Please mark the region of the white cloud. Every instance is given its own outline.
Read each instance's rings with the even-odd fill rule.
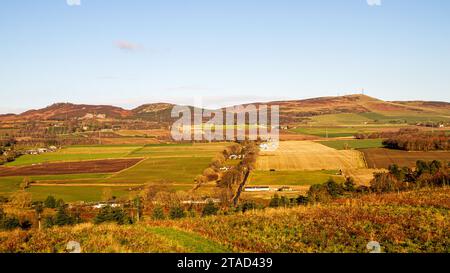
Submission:
[[[366,0],[368,5],[371,6],[381,6],[382,2],[381,0]]]
[[[67,5],[72,6],[80,6],[81,4],[81,0],[66,0]]]
[[[115,43],[116,47],[122,50],[124,50],[133,51],[138,50],[142,48],[142,46],[127,41],[123,41],[124,40],[120,41],[116,41]]]

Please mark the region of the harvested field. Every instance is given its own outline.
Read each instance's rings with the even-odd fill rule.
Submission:
[[[348,150],[339,151],[312,141],[287,141],[285,142],[280,142],[279,148],[273,152],[261,152],[256,164],[258,170],[268,170],[272,169],[279,170],[328,170],[351,169],[366,168],[362,153],[358,151]]]
[[[58,163],[48,163],[36,165],[20,167],[4,167],[0,168],[0,177],[15,176],[45,175],[67,174],[90,173],[111,173],[120,171],[128,168],[138,163],[142,159],[138,158],[130,158],[128,159],[95,160],[89,161],[68,162]]]
[[[371,149],[366,149],[360,150],[364,153],[368,166],[371,168],[388,168],[392,164],[396,164],[402,166],[415,167],[417,160],[422,160],[427,161],[438,160],[446,162],[450,162],[450,152],[446,151],[438,151],[428,152],[416,151],[407,152],[409,151],[394,150],[382,148],[375,148]]]
[[[348,169],[343,172],[344,176],[352,177],[357,185],[361,185],[368,186],[370,185],[370,181],[373,180],[374,174],[376,172],[382,172],[386,170],[380,169]]]

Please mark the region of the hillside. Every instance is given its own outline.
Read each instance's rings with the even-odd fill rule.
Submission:
[[[405,253],[409,252],[440,253],[449,252],[449,209],[448,188],[440,188],[388,194],[374,194],[356,198],[344,198],[329,204],[249,211],[245,213],[232,213],[228,215],[204,217],[191,217],[179,220],[165,220],[153,221],[149,219],[133,225],[119,225],[111,224],[97,225],[86,223],[71,227],[58,227],[41,230],[21,231],[0,231],[0,252],[18,253],[66,252],[66,243],[72,240],[80,242],[83,253],[141,252],[218,252],[295,253],[340,253],[344,252],[368,253],[367,244],[371,241],[379,242],[383,253]]]
[[[450,120],[450,103],[444,102],[411,101],[399,102],[389,102],[363,95],[347,95],[349,96],[329,97],[322,97],[302,100],[282,101],[277,101],[266,103],[269,105],[280,105],[280,119],[282,124],[298,124],[309,120],[313,117],[328,115],[351,114],[360,115],[363,119],[370,120],[409,119],[417,117],[417,120],[426,119],[447,121]],[[67,103],[57,103],[42,109],[27,111],[19,115],[0,115],[0,121],[23,120],[58,120],[91,118],[104,119],[139,119],[156,122],[172,122],[171,111],[174,105],[169,103],[159,103],[145,104],[131,110],[128,110],[118,107],[106,105],[82,105]],[[255,105],[260,105],[263,103],[255,103]]]
[[[7,119],[30,120],[56,120],[79,119],[99,118],[100,119],[118,119],[127,117],[131,115],[130,111],[118,107],[106,105],[91,105],[81,104],[81,105],[69,103],[56,103],[52,105],[39,110],[30,110],[18,115],[9,115]]]

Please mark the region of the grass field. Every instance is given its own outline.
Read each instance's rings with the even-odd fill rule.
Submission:
[[[327,128],[323,127],[304,127],[300,128],[296,128],[291,130],[291,131],[296,133],[316,136],[321,137],[335,138],[338,137],[351,137],[355,135],[357,133],[369,132],[368,130],[364,130],[360,128],[348,127],[331,127]]]
[[[338,170],[331,170],[309,171],[278,171],[274,172],[257,170],[252,172],[249,178],[249,185],[272,186],[270,185],[281,186],[303,186],[308,185],[319,184],[327,182],[327,180],[331,178],[337,182],[343,182],[344,180],[343,176],[338,175]]]
[[[316,125],[334,125],[332,126],[341,125],[354,125],[363,124],[367,122],[371,122],[372,120],[371,119],[356,113],[344,113],[340,114],[334,114],[315,116],[311,118],[312,122]]]
[[[350,169],[365,168],[365,163],[362,155],[360,152],[351,150],[339,151],[325,146],[315,142],[307,141],[286,141],[280,143],[278,150],[274,152],[261,152],[256,164],[258,170],[269,170],[274,169],[278,171],[283,170],[315,170],[346,169]]]
[[[404,126],[408,124],[414,124],[420,122],[438,122],[447,121],[450,119],[444,115],[434,114],[436,115],[430,114],[407,112],[409,113],[390,111],[388,112],[377,112],[355,113],[347,113],[335,114],[321,115],[312,117],[310,123],[316,126],[337,126],[360,125],[365,125],[367,124],[381,126],[389,125],[398,126]]]
[[[73,161],[91,160],[100,159],[120,158],[128,156],[135,150],[142,147],[138,145],[94,145],[90,146],[73,146],[67,147],[52,153],[46,153],[38,155],[25,155],[18,158],[14,161],[6,164],[6,166],[20,166],[27,165],[50,162]]]
[[[195,176],[202,173],[209,164],[214,156],[224,149],[229,143],[206,143],[204,144],[154,144],[142,146],[134,146],[122,145],[106,146],[103,150],[101,146],[78,146],[67,148],[65,154],[77,154],[88,152],[93,156],[107,154],[111,156],[121,150],[120,157],[145,158],[143,161],[127,169],[116,173],[98,174],[93,173],[72,175],[58,175],[30,176],[30,180],[36,182],[29,190],[33,195],[33,199],[40,200],[50,194],[68,201],[100,201],[102,191],[106,187],[112,188],[114,194],[118,197],[125,195],[130,186],[149,183],[158,184],[164,184],[175,190],[186,190],[193,187]],[[0,195],[8,195],[19,189],[19,185],[23,180],[24,176],[0,178]]]
[[[341,150],[345,149],[345,147],[349,148],[350,149],[357,149],[376,148],[383,147],[382,143],[382,139],[357,139],[353,140],[337,140],[321,141],[317,143],[319,143],[334,149]]]
[[[68,187],[62,186],[33,186],[26,191],[32,193],[33,200],[37,200],[44,201],[47,197],[47,196],[51,195],[58,199],[61,198],[66,202],[87,201],[85,202],[101,201],[102,195],[105,188],[111,189],[112,195],[118,198],[125,197],[130,194],[129,187],[119,187],[121,186],[113,187],[91,186],[72,186]]]
[[[149,227],[148,230],[153,233],[162,237],[167,240],[171,241],[171,243],[175,244],[184,249],[190,253],[223,253],[230,252],[227,248],[219,244],[197,234],[176,229],[168,227]]]
[[[446,151],[442,151],[422,152],[394,150],[390,149],[380,148],[375,148],[371,149],[366,149],[360,150],[364,153],[368,166],[371,168],[388,168],[389,165],[394,164],[401,166],[415,167],[417,161],[420,160],[428,161],[437,160],[445,162],[450,162],[450,152]]]

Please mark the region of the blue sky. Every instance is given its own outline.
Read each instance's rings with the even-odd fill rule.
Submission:
[[[5,0],[0,5],[0,112],[19,112],[26,109],[43,107],[56,102],[67,102],[97,104],[112,104],[129,108],[145,103],[164,101],[193,104],[202,99],[205,105],[211,107],[258,100],[293,99],[354,93],[364,88],[368,95],[388,100],[450,100],[450,0],[381,0],[381,5],[368,5],[367,0],[170,0],[81,0],[80,6],[70,6],[63,0]]]

